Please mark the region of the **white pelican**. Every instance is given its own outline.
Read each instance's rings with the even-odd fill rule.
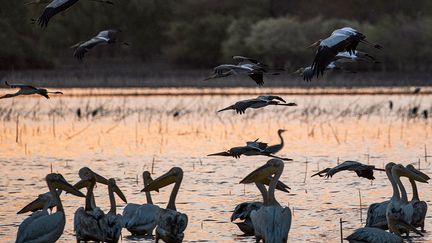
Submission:
[[[105,216],[104,220],[101,222],[104,222],[101,227],[105,232],[105,238],[104,242],[118,242],[121,234],[122,226],[122,217],[120,214],[116,214],[116,205],[114,191],[124,202],[128,203],[127,202],[126,198],[120,189],[116,184],[115,180],[111,177],[108,181],[108,189],[110,201],[110,210]]]
[[[412,193],[413,193],[411,201],[408,203],[412,204],[414,210],[411,223],[414,227],[421,227],[421,231],[425,233],[424,226],[424,222],[427,212],[427,203],[424,201],[420,201],[418,193],[417,186],[414,180],[410,178],[409,180],[412,187]],[[406,166],[407,169],[421,176],[426,180],[430,180],[430,177],[418,170],[414,168],[414,166],[410,164]]]
[[[264,74],[277,75],[280,73],[271,71],[284,71],[284,69],[273,68],[269,68],[268,65],[260,63],[258,60],[246,57],[240,56],[233,56],[233,60],[239,60],[239,63],[237,65],[229,64],[223,64],[218,66],[214,68],[214,74],[205,79],[206,80],[215,78],[226,77],[232,75],[243,74],[247,75],[252,79],[260,86],[264,85],[263,76]]]
[[[54,0],[46,6],[42,14],[38,19],[38,24],[43,28],[47,27],[48,23],[52,17],[59,13],[64,11],[79,1],[77,0]],[[106,0],[99,0],[96,2],[100,2],[110,4],[114,4],[110,1]],[[29,4],[34,3],[33,1]]]
[[[342,171],[352,171],[356,172],[357,176],[360,177],[366,178],[370,180],[374,180],[375,178],[373,175],[373,171],[376,170],[381,171],[385,171],[385,169],[375,168],[375,166],[373,165],[366,165],[356,161],[344,161],[344,162],[332,168],[327,168],[320,171],[312,175],[311,177],[313,177],[317,175],[321,177],[325,176],[326,178],[331,177],[335,174]]]
[[[265,107],[270,105],[283,106],[297,106],[297,104],[295,103],[287,103],[284,99],[279,96],[270,95],[266,95],[264,96],[258,96],[257,98],[244,100],[239,101],[234,104],[227,107],[217,111],[219,112],[229,110],[235,110],[237,114],[244,114],[246,110],[246,109],[251,108],[256,109]]]
[[[73,47],[78,46],[75,50],[74,54],[73,54],[75,58],[77,58],[80,62],[83,59],[85,54],[91,49],[98,45],[103,44],[112,44],[117,43],[117,36],[120,31],[110,29],[112,30],[106,30],[99,32],[96,36],[89,40],[85,42],[76,44],[77,45],[71,46]],[[122,43],[125,45],[129,45],[128,43],[124,42]]]
[[[175,183],[169,199],[168,204],[166,209],[160,209],[159,214],[157,218],[156,237],[156,243],[161,239],[168,243],[173,243],[182,242],[184,237],[184,231],[187,227],[188,219],[187,215],[179,212],[176,209],[175,200],[179,190],[183,177],[183,170],[179,167],[173,167],[166,173],[153,181],[142,190],[147,191],[152,191],[157,190],[173,183]]]
[[[403,238],[399,236],[378,228],[368,227],[363,227],[365,228],[360,228],[356,230],[352,234],[345,238],[347,240],[351,243],[403,243]]]
[[[277,183],[283,171],[284,166],[284,162],[278,159],[271,159],[264,165],[255,170],[243,179],[240,183],[250,183],[259,182],[264,179],[273,174],[268,191],[262,191],[263,195],[263,199],[267,197],[267,201],[265,202],[263,207],[256,211],[252,211],[250,216],[254,227],[256,240],[257,243],[262,239],[263,241],[268,243],[287,242],[289,230],[291,225],[291,210],[287,207],[283,208],[276,200],[274,195]]]
[[[63,94],[62,92],[58,91],[53,92],[49,91],[46,90],[48,89],[41,88],[37,88],[33,86],[29,85],[21,84],[10,84],[6,81],[5,80],[5,85],[11,88],[19,88],[19,90],[15,93],[11,94],[7,94],[0,97],[0,99],[7,98],[9,98],[21,95],[28,95],[37,94],[43,96],[48,99],[50,98],[48,94],[52,93],[53,94]]]
[[[231,148],[227,151],[210,154],[206,155],[209,156],[228,156],[236,158],[240,158],[241,155],[250,156],[254,156],[259,155],[276,158],[279,159],[286,161],[292,161],[292,159],[286,158],[282,158],[271,154],[271,152],[265,150],[268,146],[267,143],[259,142],[257,141],[258,139],[257,140],[248,142],[247,141],[246,146],[240,146]]]
[[[79,191],[67,182],[61,174],[50,173],[46,177],[46,181],[51,194],[55,196],[53,198],[56,202],[57,208],[55,213],[49,214],[47,212],[42,215],[38,213],[34,214],[35,220],[27,220],[25,224],[19,226],[16,243],[31,242],[39,243],[50,242],[54,242],[58,240],[62,234],[66,223],[64,209],[56,189],[61,189],[76,196],[83,197],[85,196]],[[34,216],[30,216],[31,219]]]
[[[252,211],[260,209],[264,205],[262,204],[267,202],[267,190],[264,185],[269,185],[272,177],[268,177],[260,182],[254,182],[260,191],[263,197],[263,202],[245,202],[237,205],[234,210],[231,216],[231,222],[236,221],[234,220],[239,219],[243,222],[235,222],[239,229],[246,235],[254,235],[255,233],[252,221],[251,220],[250,215]],[[276,186],[276,189],[289,193],[288,189],[292,189],[279,180]]]
[[[96,207],[92,201],[94,197],[93,192],[96,182],[99,182],[107,185],[108,181],[103,177],[95,173],[87,167],[80,168],[79,175],[81,179],[78,183],[74,184],[78,188],[87,187],[87,191],[85,203],[85,207],[81,207],[76,210],[74,218],[74,230],[76,233],[76,238],[77,242],[90,240],[95,241],[104,241],[106,237],[106,233],[100,226],[103,222],[105,215],[101,209]]]
[[[156,218],[160,209],[157,205],[153,205],[151,195],[149,191],[145,191],[147,202],[146,204],[139,204],[131,203],[127,204],[123,211],[123,226],[130,232],[134,235],[152,235],[153,230],[156,226]],[[153,181],[151,177],[150,172],[144,170],[143,175],[144,188]]]
[[[389,231],[398,235],[401,235],[400,227],[399,222],[403,222],[405,224],[410,225],[412,221],[413,211],[413,205],[408,203],[406,196],[406,191],[400,179],[401,176],[405,176],[409,178],[424,183],[428,183],[425,179],[419,175],[405,168],[403,165],[398,164],[393,166],[391,170],[394,181],[392,181],[393,195],[387,207],[386,215]],[[408,235],[410,230],[413,230],[412,227],[408,228],[404,225],[403,229]],[[398,186],[400,190],[402,197],[399,195]]]
[[[356,50],[357,46],[360,42],[373,46],[378,49],[383,49],[380,45],[371,43],[366,40],[366,36],[358,31],[350,27],[345,27],[340,29],[336,29],[329,37],[323,40],[320,40],[311,45],[310,47],[318,46],[315,57],[311,66],[314,74],[318,77],[321,73],[322,76],[326,68],[333,60],[339,52],[347,51],[351,54]]]
[[[386,201],[378,203],[374,203],[370,205],[367,212],[366,227],[377,227],[385,230],[389,228],[388,227],[386,216],[386,213],[387,207],[390,201],[391,200],[386,200]],[[391,170],[395,163],[391,162],[386,164],[385,169],[387,177],[391,184],[392,185],[396,184],[393,178]],[[393,186],[393,190],[397,189],[397,193],[399,193],[398,189],[394,187]],[[395,195],[395,191],[393,191],[393,195]]]

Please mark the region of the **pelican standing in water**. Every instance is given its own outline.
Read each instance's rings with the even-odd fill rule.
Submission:
[[[244,100],[239,101],[232,105],[218,111],[219,112],[225,111],[228,110],[235,110],[237,114],[244,114],[246,111],[246,109],[251,108],[256,109],[265,107],[270,105],[283,106],[297,106],[297,104],[295,103],[287,103],[284,99],[279,96],[269,95],[265,95],[263,96],[258,96],[257,98]]]
[[[74,230],[76,233],[76,238],[77,242],[86,241],[104,241],[106,237],[106,232],[99,226],[103,224],[103,219],[105,216],[104,212],[99,208],[96,207],[94,201],[93,203],[94,197],[93,191],[97,181],[98,182],[108,185],[108,180],[92,171],[88,167],[84,167],[79,170],[79,175],[81,179],[75,186],[79,188],[87,187],[87,191],[85,203],[85,207],[81,207],[76,210],[74,218]]]
[[[264,165],[255,170],[243,179],[240,183],[256,183],[272,175],[274,175],[271,180],[268,191],[261,191],[264,199],[267,198],[263,207],[256,211],[252,211],[250,216],[254,227],[256,240],[258,243],[261,239],[267,243],[272,243],[287,242],[291,223],[291,210],[287,207],[283,208],[277,201],[274,194],[279,179],[283,171],[284,166],[284,162],[278,159],[271,159]]]
[[[0,97],[0,99],[7,98],[9,98],[21,95],[28,95],[37,94],[42,96],[48,99],[50,98],[48,94],[63,94],[63,93],[59,91],[55,91],[53,92],[43,88],[38,88],[30,85],[20,84],[10,84],[6,81],[5,80],[5,85],[11,88],[19,88],[19,90],[15,93],[11,94],[7,94]]]
[[[130,232],[134,235],[152,235],[153,230],[156,226],[157,215],[160,209],[157,205],[153,205],[153,202],[151,197],[150,190],[145,192],[147,203],[145,204],[139,204],[131,203],[127,204],[123,211],[123,226]],[[143,171],[143,178],[144,188],[153,181],[149,171]]]
[[[414,208],[413,210],[413,205],[408,203],[406,196],[406,191],[400,179],[401,176],[405,176],[409,178],[423,183],[428,183],[425,179],[419,175],[407,169],[403,165],[398,164],[393,166],[391,170],[394,181],[392,181],[393,195],[387,207],[386,211],[386,215],[389,231],[396,234],[400,236],[401,234],[401,227],[409,236],[409,231],[416,231],[416,229],[411,226],[412,219]],[[402,197],[399,194],[398,187],[399,187]],[[400,223],[401,221],[403,224],[402,226]]]
[[[270,186],[269,185],[272,178],[268,177],[260,182],[255,182],[255,186],[256,185],[260,191],[263,197],[263,202],[244,202],[236,206],[231,217],[231,223],[237,219],[244,220],[241,222],[237,222],[235,223],[239,228],[245,235],[254,235],[255,233],[254,229],[253,224],[250,217],[251,212],[258,210],[263,206],[263,203],[267,202],[267,190],[264,185]],[[292,189],[286,185],[282,181],[278,181],[276,188],[277,189],[284,192],[289,193],[288,189]]]
[[[160,209],[159,214],[157,219],[156,236],[156,243],[161,239],[165,242],[170,243],[175,243],[182,242],[184,237],[184,231],[187,227],[188,219],[187,215],[179,212],[176,209],[175,201],[183,178],[183,170],[179,167],[173,167],[166,173],[153,181],[142,190],[147,191],[154,191],[169,185],[175,183],[169,199],[168,204],[166,209]]]
[[[57,208],[55,213],[42,215],[35,214],[36,219],[28,221],[25,225],[20,225],[17,236],[16,243],[30,242],[41,243],[57,241],[63,233],[66,221],[65,216],[64,209],[56,189],[61,189],[76,196],[85,197],[85,195],[68,183],[61,174],[50,173],[46,176],[46,180],[49,190],[53,196],[53,198],[56,202]]]
[[[412,198],[410,202],[409,202],[412,206],[414,210],[411,223],[414,227],[421,227],[421,231],[425,233],[424,227],[424,223],[427,212],[427,207],[428,209],[427,203],[424,201],[420,201],[418,193],[417,186],[415,182],[416,181],[411,178],[409,180],[412,187]],[[430,180],[430,177],[418,170],[414,168],[414,166],[410,164],[406,166],[407,169],[421,176],[426,180]]]
[[[101,226],[105,232],[105,238],[104,242],[114,242],[114,243],[118,242],[121,234],[122,226],[122,217],[120,214],[116,214],[116,205],[114,191],[124,202],[128,203],[127,202],[126,198],[118,186],[113,178],[108,179],[108,188],[110,203],[110,210],[106,215],[103,221],[105,223]]]

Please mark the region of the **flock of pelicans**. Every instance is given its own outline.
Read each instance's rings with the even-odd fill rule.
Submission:
[[[60,197],[63,191],[72,195],[85,198],[85,206],[77,209],[74,218],[74,229],[77,241],[118,242],[121,235],[122,228],[126,228],[133,235],[152,235],[154,230],[156,242],[161,239],[166,242],[182,242],[188,222],[187,215],[177,211],[175,202],[183,177],[183,170],[179,167],[174,167],[153,181],[148,171],[143,172],[144,187],[147,203],[143,204],[127,203],[127,199],[113,179],[107,179],[84,166],[79,172],[80,181],[73,185],[67,182],[61,174],[52,173],[45,176],[49,192],[42,194],[17,213],[34,212],[21,223],[18,230],[16,242],[56,242],[63,233],[66,218]],[[313,175],[330,177],[341,171],[355,171],[359,177],[374,179],[374,170],[385,171],[393,189],[393,194],[390,200],[370,205],[368,210],[366,226],[357,230],[345,239],[351,242],[371,242],[390,243],[403,242],[402,233],[408,236],[411,231],[422,236],[427,209],[427,204],[419,199],[416,182],[426,183],[430,178],[410,165],[405,167],[400,164],[388,163],[383,170],[354,161],[346,161],[333,168],[328,168]],[[230,220],[238,225],[239,229],[247,235],[255,235],[257,243],[261,240],[268,243],[287,242],[292,219],[290,207],[282,207],[275,197],[275,189],[289,193],[289,187],[279,180],[284,170],[284,161],[292,160],[274,155],[284,147],[282,133],[286,130],[279,130],[280,144],[270,146],[257,140],[247,142],[245,146],[234,147],[226,151],[212,154],[208,156],[231,156],[238,159],[241,155],[250,156],[261,155],[271,157],[265,164],[248,174],[240,183],[255,183],[262,196],[262,201],[241,203],[234,210]],[[369,43],[361,32],[349,27],[335,30],[328,38],[316,42],[311,47],[316,48],[316,54],[311,66],[299,69],[296,73],[300,73],[309,82],[314,76],[318,77],[330,69],[340,69],[343,63],[359,61],[376,62],[375,58],[366,53],[355,50],[360,42],[381,49],[380,45]],[[238,64],[224,64],[216,67],[213,74],[208,79],[239,75],[247,75],[259,85],[264,85],[263,75],[276,75],[285,69],[271,67],[254,59],[241,56],[233,56]],[[296,106],[296,103],[287,103],[283,98],[273,95],[262,95],[257,98],[239,101],[219,111],[233,110],[237,113],[244,114],[248,108],[256,109],[271,105],[280,106]],[[81,60],[90,49],[100,44],[118,43],[116,30],[104,30],[88,41],[77,44],[74,56]],[[47,6],[37,23],[45,28],[52,17],[74,5],[79,0],[53,0]],[[5,95],[0,98],[8,98],[21,95],[38,94],[48,99],[50,93],[63,94],[59,91],[51,92],[45,89],[23,84],[11,84],[4,82],[8,87],[20,89],[15,93]],[[110,203],[110,210],[104,213],[96,204],[93,192],[97,183],[107,186]],[[158,190],[171,184],[174,184],[167,206],[163,208],[153,204],[150,192]],[[412,185],[413,199],[408,200],[406,190],[399,177],[407,177]],[[127,204],[122,215],[116,213],[116,195]],[[112,2],[104,0],[93,0],[100,2],[112,4]],[[86,188],[86,196],[81,192],[81,188]]]

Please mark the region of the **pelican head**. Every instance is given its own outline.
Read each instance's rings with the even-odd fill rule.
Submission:
[[[256,182],[260,182],[264,180],[270,176],[276,173],[276,171],[283,169],[284,163],[282,160],[278,159],[270,159],[267,163],[253,171],[242,180],[239,182],[242,184],[247,184]]]
[[[88,167],[84,167],[79,170],[79,177],[80,177],[82,181],[91,181],[93,177],[94,178],[96,182],[108,185],[108,180],[102,176],[96,173],[89,168]]]
[[[396,164],[398,165],[394,165],[391,169],[392,174],[395,175],[404,176],[419,182],[426,183],[428,183],[426,179],[420,175],[406,168],[402,165],[400,164]]]
[[[416,169],[415,168],[412,164],[410,164],[406,166],[406,169],[411,170],[409,171],[413,172],[418,175],[425,179],[427,182],[430,178],[430,177],[424,173]]]
[[[42,209],[51,201],[51,197],[46,193],[44,194],[40,194],[37,199],[36,199],[28,204],[20,210],[17,214],[21,214],[32,211],[33,212]]]
[[[55,188],[64,190],[65,191],[79,197],[84,197],[86,196],[82,193],[76,188],[67,182],[61,174],[53,173],[46,175],[46,180],[49,185],[53,185]]]
[[[115,179],[111,178],[109,179],[108,180],[108,185],[113,191],[114,192],[126,203],[127,203],[127,199],[126,198],[120,189],[117,185]]]
[[[145,188],[141,190],[142,192],[151,191],[155,191],[159,189],[167,186],[174,183],[183,178],[183,170],[179,167],[173,167],[166,173],[154,180],[146,186],[145,187]]]

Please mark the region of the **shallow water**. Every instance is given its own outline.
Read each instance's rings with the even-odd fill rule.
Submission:
[[[2,172],[0,179],[0,236],[1,242],[14,242],[19,223],[28,215],[15,215],[17,211],[47,189],[44,176],[51,171],[62,173],[71,184],[78,181],[78,169],[86,165],[107,178],[114,177],[130,203],[145,203],[145,196],[142,192],[142,170],[153,170],[154,178],[164,173],[173,166],[181,166],[185,174],[177,200],[177,209],[189,215],[189,223],[185,236],[185,242],[207,241],[212,242],[254,242],[254,237],[243,237],[235,225],[228,220],[236,204],[246,201],[262,200],[254,185],[242,185],[237,183],[251,171],[268,161],[267,157],[243,157],[239,159],[224,157],[205,157],[210,153],[218,152],[257,138],[271,144],[280,143],[276,132],[280,127],[289,130],[284,134],[285,146],[279,156],[293,158],[294,162],[287,162],[281,179],[292,188],[291,193],[277,192],[276,198],[283,205],[289,206],[293,212],[293,221],[289,235],[291,242],[340,242],[339,219],[344,219],[343,232],[345,237],[365,222],[367,205],[385,200],[391,196],[391,189],[384,173],[376,172],[373,183],[350,172],[341,173],[328,180],[309,176],[319,169],[336,165],[338,161],[356,160],[382,167],[389,161],[420,164],[422,170],[431,175],[431,158],[425,157],[425,149],[431,149],[432,123],[422,118],[408,118],[410,108],[420,104],[420,112],[424,109],[431,110],[432,97],[409,95],[352,95],[348,96],[326,95],[283,97],[289,102],[296,102],[299,107],[268,107],[259,111],[249,110],[242,116],[233,112],[215,113],[238,100],[254,96],[189,96],[150,96],[54,97],[50,100],[33,97],[22,97],[1,101],[0,168]],[[84,203],[84,199],[62,194],[67,217],[67,224],[60,242],[71,242],[75,240],[73,232],[73,212]],[[107,189],[99,185],[95,190],[97,204],[105,210],[109,209]],[[172,186],[153,194],[155,204],[165,207]],[[431,204],[430,185],[421,184],[419,188],[421,198]],[[123,242],[150,241],[128,237],[129,233],[123,230]],[[432,242],[432,235],[427,232],[424,238],[413,238],[413,242]],[[432,217],[429,211],[426,221],[426,231],[431,229]],[[125,205],[117,197],[119,213]],[[389,100],[393,100],[394,108],[389,110]],[[81,119],[77,115],[77,108],[81,108]],[[359,192],[362,200],[362,211],[359,205]]]

